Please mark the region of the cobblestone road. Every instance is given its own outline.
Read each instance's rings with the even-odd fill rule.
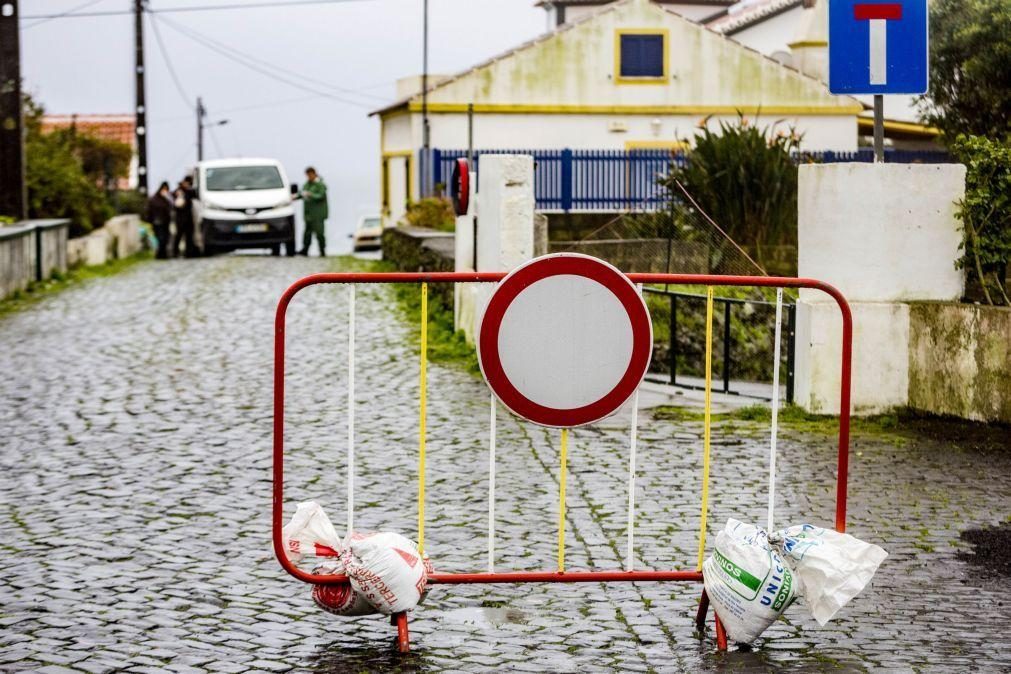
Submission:
[[[405,657],[391,652],[392,628],[379,618],[338,619],[314,608],[307,587],[284,575],[269,551],[272,317],[276,299],[289,282],[320,267],[320,261],[231,256],[205,260],[145,263],[117,277],[95,280],[0,320],[0,531],[0,671],[332,672],[485,670],[546,671],[852,670],[1007,671],[1011,666],[1011,621],[1005,579],[988,579],[960,557],[959,530],[1003,522],[1011,515],[1011,451],[963,438],[953,442],[919,438],[857,437],[852,460],[850,531],[891,553],[871,586],[822,629],[797,605],[748,652],[715,653],[711,629],[700,642],[691,631],[699,587],[667,584],[436,588],[411,618],[415,652]],[[416,330],[399,317],[385,288],[359,290],[357,525],[415,533]],[[310,288],[297,297],[289,315],[288,513],[298,499],[318,499],[339,525],[343,520],[346,357],[345,291],[334,286]],[[487,390],[479,380],[455,368],[431,367],[427,549],[440,570],[481,570],[485,567]],[[651,420],[647,414],[641,430],[637,563],[644,567],[692,567],[697,546],[700,424]],[[557,435],[503,415],[499,415],[499,569],[551,569],[555,563]],[[567,562],[570,568],[618,568],[624,559],[626,428],[620,417],[574,434],[570,466]],[[730,515],[756,522],[764,518],[765,429],[761,425],[737,423],[715,429],[712,532]],[[781,444],[778,512],[781,522],[832,522],[833,440],[825,436],[788,434]]]

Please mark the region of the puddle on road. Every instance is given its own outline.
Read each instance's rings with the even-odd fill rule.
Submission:
[[[975,566],[979,567],[981,576],[988,578],[1005,577],[1011,574],[1011,524],[1007,522],[999,525],[980,529],[969,529],[960,533],[960,539],[969,543],[974,547],[972,552],[962,551],[957,554],[959,559]]]
[[[497,626],[509,623],[518,624],[526,624],[529,620],[523,612],[513,608],[497,607],[467,607],[447,611],[443,614],[442,619],[450,622],[488,626]]]

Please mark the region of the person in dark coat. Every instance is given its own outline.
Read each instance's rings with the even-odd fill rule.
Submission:
[[[172,251],[173,257],[179,257],[180,242],[185,239],[185,256],[189,258],[198,256],[199,252],[194,239],[193,201],[195,196],[191,176],[185,176],[180,182],[173,194],[176,233],[173,240]]]
[[[156,259],[168,259],[168,253],[173,203],[168,182],[162,182],[155,194],[150,197],[147,203],[145,219],[153,225],[157,244]]]

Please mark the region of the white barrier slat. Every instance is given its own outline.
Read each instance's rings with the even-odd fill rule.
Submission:
[[[493,392],[490,396],[489,458],[489,494],[488,517],[488,561],[488,573],[494,573],[495,514],[496,464],[496,432],[497,412],[495,396]]]
[[[781,328],[783,301],[783,289],[778,287],[776,297],[773,381],[772,386],[771,435],[770,448],[768,504],[768,516],[767,531],[772,533],[774,522],[775,481],[778,429],[778,418],[780,394],[779,388],[781,349]]]
[[[347,534],[352,533],[354,522],[354,479],[355,441],[354,432],[355,410],[355,324],[356,302],[356,287],[353,283],[349,284],[348,357],[348,437],[347,460]]]
[[[632,571],[634,564],[634,525],[636,470],[637,436],[638,401],[638,390],[633,394],[632,403],[630,441],[629,472],[628,485],[628,510],[627,533],[627,552],[626,571]]]

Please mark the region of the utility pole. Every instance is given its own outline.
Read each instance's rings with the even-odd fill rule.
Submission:
[[[138,190],[145,196],[148,192],[148,170],[145,84],[145,72],[143,30],[143,18],[146,0],[134,0],[135,54],[135,136],[138,158]]]
[[[203,105],[201,97],[197,97],[196,102],[197,128],[197,162],[203,161],[204,153],[204,125],[203,121],[206,114],[206,110]]]
[[[12,216],[20,220],[27,219],[27,197],[24,173],[25,167],[23,116],[21,90],[18,0],[1,0],[0,5],[0,215]]]
[[[226,125],[229,120],[225,119],[217,120],[210,123],[206,123],[207,110],[203,104],[201,97],[197,97],[196,104],[197,128],[197,161],[203,161],[204,155],[204,130],[210,127]]]
[[[428,0],[423,1],[423,62],[422,85],[422,129],[423,141],[421,175],[421,198],[427,197],[429,192],[429,177],[430,169],[429,165],[430,149],[430,132],[428,114],[428,29],[429,4]]]

